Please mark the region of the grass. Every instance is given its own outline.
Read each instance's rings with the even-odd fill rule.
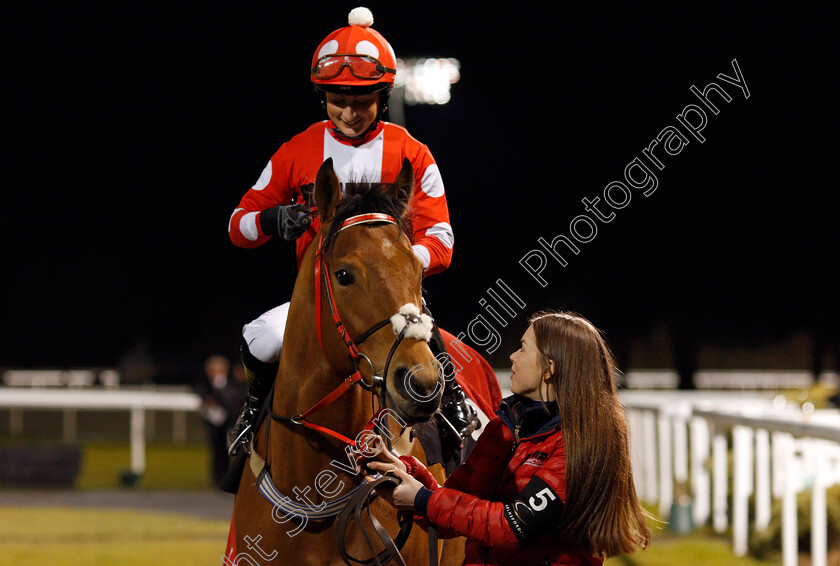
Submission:
[[[228,521],[203,520],[183,515],[142,511],[59,508],[0,507],[0,566],[23,564],[60,564],[64,566],[110,565],[131,566],[145,564],[182,566],[218,564],[226,542]],[[715,534],[709,529],[700,529],[689,535],[675,535],[654,519],[650,522],[652,533],[651,545],[647,550],[607,560],[605,566],[766,566],[779,562],[763,561],[748,557],[734,557],[731,548],[731,538]],[[147,446],[147,470],[138,487],[142,490],[201,490],[210,488],[209,451],[205,445],[175,446],[152,444]],[[127,444],[85,444],[77,488],[86,490],[114,488],[120,486],[120,475],[129,468],[130,454]]]
[[[736,557],[732,552],[731,539],[727,538],[705,531],[698,531],[689,535],[668,535],[662,534],[654,536],[650,547],[646,550],[629,555],[610,559],[606,561],[604,566],[764,566],[777,565],[779,562],[763,561],[750,557]]]
[[[54,508],[4,507],[0,513],[0,566],[26,564],[60,564],[64,566],[138,566],[152,564],[159,566],[202,566],[219,563],[224,550],[229,525],[227,521],[204,520],[175,514],[137,511]]]
[[[203,445],[187,445],[178,447],[170,445],[151,444],[146,446],[146,471],[140,482],[140,487],[148,489],[177,489],[196,490],[211,488],[210,469],[210,456],[208,448]],[[130,469],[130,450],[127,444],[92,444],[83,446],[83,454],[80,473],[75,486],[80,489],[95,489],[119,487],[121,474]]]
[[[158,566],[184,566],[218,564],[224,549],[228,526],[227,521],[203,520],[176,514],[139,511],[14,507],[4,507],[0,513],[0,566],[24,564],[60,564],[64,566],[135,566],[151,564]],[[633,555],[608,560],[604,566],[768,566],[776,563],[732,556],[730,540],[701,531],[683,537],[660,531],[656,533],[650,549]]]
[[[127,510],[0,506],[0,566],[24,564],[60,564],[64,566],[136,566],[154,564],[158,566],[182,566],[218,564],[225,548],[230,521],[209,520],[171,513]],[[148,444],[146,448],[146,472],[136,487],[141,490],[211,490],[209,449],[204,445],[198,444],[180,446]],[[82,490],[111,489],[120,487],[121,475],[130,469],[130,450],[127,444],[94,443],[83,445],[81,468],[75,486]]]
[[[737,557],[732,553],[732,539],[715,533],[709,528],[698,529],[690,534],[676,534],[668,530],[666,523],[657,517],[653,507],[645,505],[648,515],[648,523],[651,533],[651,544],[646,550],[627,555],[606,560],[604,566],[770,566],[778,563],[758,560],[752,557]]]

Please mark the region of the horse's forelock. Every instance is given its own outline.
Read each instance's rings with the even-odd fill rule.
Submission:
[[[388,190],[392,184],[383,183],[353,182],[344,184],[344,194],[336,210],[330,227],[324,239],[324,249],[328,249],[334,241],[337,236],[339,228],[344,221],[355,215],[371,213],[380,213],[390,215],[396,220],[400,231],[410,237],[412,233],[409,215],[405,214],[405,204],[401,202],[393,192]]]

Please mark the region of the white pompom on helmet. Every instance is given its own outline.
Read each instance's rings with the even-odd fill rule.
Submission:
[[[393,86],[396,73],[396,56],[391,46],[383,36],[372,28],[373,16],[369,8],[359,7],[352,10],[348,16],[348,26],[336,30],[323,39],[316,49],[312,59],[310,77],[316,88],[326,91],[339,92],[371,92],[388,88]]]

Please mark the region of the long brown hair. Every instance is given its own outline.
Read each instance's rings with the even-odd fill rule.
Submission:
[[[555,363],[548,387],[559,407],[566,453],[566,470],[567,498],[562,529],[563,537],[606,557],[632,553],[639,547],[648,547],[650,536],[645,513],[638,501],[631,470],[627,422],[615,383],[615,361],[599,330],[586,319],[574,313],[541,311],[531,316],[529,322],[533,326],[537,347],[541,354],[544,368],[549,368],[549,359]]]

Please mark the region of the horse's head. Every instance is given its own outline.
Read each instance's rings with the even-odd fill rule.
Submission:
[[[316,296],[320,296],[321,343],[333,367],[344,368],[355,357],[355,367],[362,371],[366,383],[375,387],[386,405],[408,423],[426,420],[438,409],[442,388],[437,364],[428,344],[431,331],[431,318],[421,314],[421,289],[423,267],[411,248],[408,209],[415,184],[411,163],[406,158],[395,184],[365,183],[346,184],[344,196],[330,158],[321,167],[316,178],[315,199],[321,223],[318,241],[320,253],[315,265],[323,272],[316,279]],[[358,357],[352,353],[358,343]],[[346,329],[346,337],[342,341],[341,332]]]

